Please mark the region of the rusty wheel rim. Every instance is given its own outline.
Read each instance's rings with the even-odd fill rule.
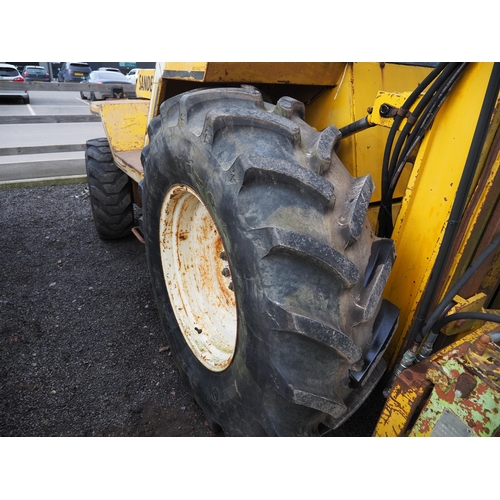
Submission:
[[[174,185],[168,190],[163,201],[160,217],[160,251],[164,277],[167,290],[178,325],[186,342],[197,359],[208,369],[215,372],[224,371],[230,364],[235,353],[237,330],[237,319],[236,302],[230,269],[225,248],[216,226],[207,208],[193,189],[184,185]]]

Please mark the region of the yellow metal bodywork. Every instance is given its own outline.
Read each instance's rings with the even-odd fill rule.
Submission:
[[[192,63],[164,63],[164,77],[170,79],[178,79],[209,83],[227,83],[280,84],[332,86],[337,85],[345,67],[345,63],[337,62],[321,62],[301,63],[291,62],[287,63],[277,62],[257,62],[249,63],[215,62],[205,63],[196,62]]]
[[[137,81],[136,86],[136,97],[144,99],[151,99],[154,77],[155,69],[141,69],[138,73]]]
[[[149,100],[111,100],[92,103],[91,108],[92,112],[100,114],[104,129],[107,136],[115,163],[138,183],[143,177],[143,170],[140,160],[140,156],[144,143],[147,127],[147,119],[149,107]]]
[[[447,315],[469,312],[479,312],[483,310],[487,297],[487,295],[483,293],[478,293],[466,300],[459,296],[455,296],[453,300],[455,304],[448,312]],[[467,320],[463,319],[446,325],[441,329],[441,333],[448,336],[453,336],[480,328],[483,322],[475,320]]]
[[[396,379],[382,411],[374,432],[374,437],[399,437],[404,436],[409,422],[418,409],[419,404],[428,394],[430,389],[430,385],[425,379],[424,374],[416,380],[406,380],[404,377],[408,374],[405,372]]]
[[[333,123],[339,129],[367,116],[368,108],[372,108],[379,91],[390,93],[401,93],[413,91],[432,69],[428,67],[368,62],[366,63],[348,63],[337,87],[325,90],[316,100],[306,107],[306,121],[320,131]],[[381,201],[381,176],[380,172],[386,140],[388,135],[387,123],[382,127],[373,127],[342,140],[338,153],[341,160],[351,174],[357,177],[370,174],[373,179],[376,188],[372,196],[371,202]],[[409,173],[404,171],[401,180],[401,186],[395,193],[396,198],[403,196]]]

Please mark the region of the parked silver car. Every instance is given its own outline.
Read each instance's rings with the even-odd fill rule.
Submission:
[[[24,82],[25,80],[21,75],[16,67],[16,66],[4,63],[0,63],[0,82]],[[23,99],[25,104],[29,104],[30,101],[28,91],[26,90],[6,90],[0,89],[0,97],[15,97]]]
[[[123,89],[123,85],[130,85],[130,81],[123,74],[107,71],[94,71],[81,83],[100,84],[113,85],[113,89],[117,91],[113,93],[112,90],[94,91],[88,91],[86,90],[80,91],[81,99],[102,100],[109,98],[136,98],[135,88],[129,91]]]
[[[96,71],[109,71],[122,74],[121,73],[121,72],[118,68],[110,67],[101,67]]]

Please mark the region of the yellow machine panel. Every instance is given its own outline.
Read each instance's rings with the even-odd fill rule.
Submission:
[[[339,85],[331,89],[325,89],[307,108],[307,119],[310,124],[320,130],[334,123],[339,129],[367,116],[379,91],[404,93],[413,90],[418,84],[430,71],[430,67],[410,66],[395,64],[375,63],[349,63],[344,66],[344,71],[339,81]],[[373,127],[346,138],[342,141],[338,153],[345,166],[353,176],[371,175],[375,184],[375,190],[372,196],[372,202],[380,201],[380,173],[385,145],[388,134],[388,129],[384,127]],[[396,197],[401,197],[404,193],[404,184],[410,174],[406,173],[401,181],[402,187],[396,193]]]
[[[138,73],[136,88],[136,94],[138,98],[150,99],[151,97],[153,85],[154,75],[155,70],[151,69],[141,69]]]
[[[322,63],[296,63],[262,62],[239,63],[224,62],[208,63],[165,63],[164,78],[175,79],[184,79],[202,82],[229,83],[227,82],[262,84],[282,84],[305,85],[332,86],[337,85],[344,71],[345,63],[334,62]]]

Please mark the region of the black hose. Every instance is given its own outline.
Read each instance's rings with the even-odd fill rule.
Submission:
[[[389,132],[385,147],[382,166],[381,181],[382,194],[386,191],[389,184],[389,161],[391,156],[391,152],[394,140],[400,124],[404,117],[401,113],[396,116]],[[441,63],[433,70],[427,76],[416,88],[401,107],[401,110],[408,111],[413,104],[420,95],[440,74],[447,66],[450,63]],[[385,220],[389,215],[392,225],[392,210],[387,208],[386,206],[381,205],[378,217],[379,217],[379,226],[378,235],[381,236],[381,225],[385,226]]]
[[[365,117],[352,123],[338,130],[341,132],[343,138],[347,137],[355,133],[362,131],[376,125],[368,122],[368,117]]]
[[[458,320],[467,319],[487,321],[493,322],[500,323],[500,316],[492,313],[474,312],[462,312],[460,313],[456,313],[442,318],[436,322],[432,330],[437,333],[442,328],[447,324]]]
[[[394,164],[394,168],[390,168],[390,183],[387,195],[387,199],[391,204],[393,194],[403,169],[413,151],[418,144],[422,140],[425,133],[432,123],[437,113],[444,103],[447,97],[465,69],[468,63],[461,63],[456,69],[446,80],[441,87],[430,100],[428,107],[419,119],[412,131],[408,136],[405,146],[398,159]]]
[[[416,360],[421,361],[430,356],[434,349],[434,345],[440,334],[440,329],[447,324],[451,322],[463,319],[470,319],[495,322],[500,323],[500,316],[492,313],[478,312],[462,312],[460,313],[456,313],[442,318],[434,324],[432,329],[427,336],[424,344],[420,348],[416,356]]]
[[[386,143],[384,153],[382,166],[381,185],[382,193],[386,192],[390,182],[389,173],[389,163],[391,156],[391,152],[394,140],[400,124],[405,116],[402,114],[397,114],[391,127]],[[401,110],[408,111],[420,95],[441,73],[450,63],[440,63],[432,72],[430,72],[427,76],[416,88],[401,107]],[[389,220],[392,227],[392,207],[381,204],[378,217],[379,222],[378,235],[381,236],[387,232],[385,229],[386,221]]]
[[[422,331],[416,334],[415,342],[420,343],[428,332],[432,329],[434,330],[433,325],[438,324],[440,316],[443,314],[455,296],[477,270],[485,261],[500,245],[500,233],[492,241],[474,261],[460,278],[449,290],[435,309],[423,326]]]
[[[386,237],[391,237],[393,231],[392,212],[392,199],[394,191],[403,169],[411,153],[423,137],[425,132],[432,122],[435,115],[442,105],[458,78],[462,73],[466,63],[450,63],[435,81],[419,102],[412,114],[418,120],[416,123],[408,121],[401,132],[391,158],[388,176],[388,185],[384,186],[381,203],[384,208],[379,212],[384,219],[379,225],[383,230],[380,235]],[[405,145],[401,153],[401,148]]]
[[[453,75],[457,67],[457,63],[449,63],[447,66],[424,95],[412,113],[415,118],[419,118],[423,111],[426,110],[428,104],[433,100],[435,100],[440,91],[446,84]],[[415,122],[407,122],[401,132],[393,152],[389,166],[389,177],[392,176],[396,168],[401,149],[408,136],[410,135],[410,131],[414,126]]]
[[[487,88],[477,125],[453,206],[438,254],[428,283],[419,304],[419,311],[409,333],[408,345],[412,344],[417,334],[421,329],[435,290],[445,267],[445,263],[448,258],[448,254],[458,229],[458,225],[461,219],[466,201],[485,141],[492,114],[495,107],[500,87],[500,63],[494,63],[493,68]],[[430,322],[426,322],[426,330],[429,331],[427,326]],[[431,317],[435,317],[434,312]],[[423,338],[423,334],[418,336]]]

